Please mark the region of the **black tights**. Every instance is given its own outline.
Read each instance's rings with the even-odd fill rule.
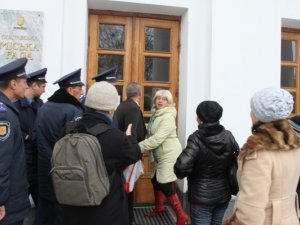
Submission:
[[[162,191],[166,197],[168,197],[174,195],[176,192],[176,187],[175,182],[163,183],[163,184],[158,182],[156,178],[156,174],[154,174],[154,176],[151,180],[154,190],[155,191]]]

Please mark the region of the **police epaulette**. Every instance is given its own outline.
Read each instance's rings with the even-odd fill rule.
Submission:
[[[4,103],[0,102],[0,112],[6,112],[7,111],[7,107]]]

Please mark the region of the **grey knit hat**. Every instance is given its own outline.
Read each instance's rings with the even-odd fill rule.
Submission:
[[[89,89],[86,96],[85,105],[86,106],[93,109],[104,111],[109,111],[115,109],[116,105],[118,101],[118,93],[115,87],[111,84],[105,81],[100,81],[102,82],[97,82],[92,85]]]
[[[250,103],[252,112],[259,121],[264,122],[269,122],[287,118],[290,114],[292,112],[294,103],[292,95],[287,91],[280,88],[275,88],[269,87],[256,92],[252,98]]]

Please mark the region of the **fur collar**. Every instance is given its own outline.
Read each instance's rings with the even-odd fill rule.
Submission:
[[[242,159],[254,152],[263,150],[276,151],[280,150],[281,151],[291,150],[300,147],[300,140],[295,132],[290,125],[287,120],[283,119],[285,120],[280,120],[267,123],[258,123],[253,126],[252,130],[252,134],[247,140],[247,141],[242,148],[240,152],[239,158]]]
[[[80,108],[83,109],[83,107],[81,103],[73,96],[68,93],[68,92],[63,89],[58,89],[52,96],[48,98],[48,100],[53,102],[60,103],[66,103],[71,104]]]

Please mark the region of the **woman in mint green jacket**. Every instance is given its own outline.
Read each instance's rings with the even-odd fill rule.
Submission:
[[[148,150],[154,166],[154,170],[151,177],[152,177],[151,181],[154,189],[155,201],[155,208],[145,216],[153,217],[166,210],[163,205],[163,195],[166,196],[172,208],[176,212],[177,221],[176,225],[183,225],[188,221],[188,217],[182,208],[181,203],[176,193],[175,182],[177,178],[173,171],[173,168],[177,158],[181,154],[182,148],[177,136],[176,129],[176,110],[172,95],[169,90],[160,90],[156,92],[153,101],[152,114],[148,126],[148,138],[138,144],[143,152]]]

